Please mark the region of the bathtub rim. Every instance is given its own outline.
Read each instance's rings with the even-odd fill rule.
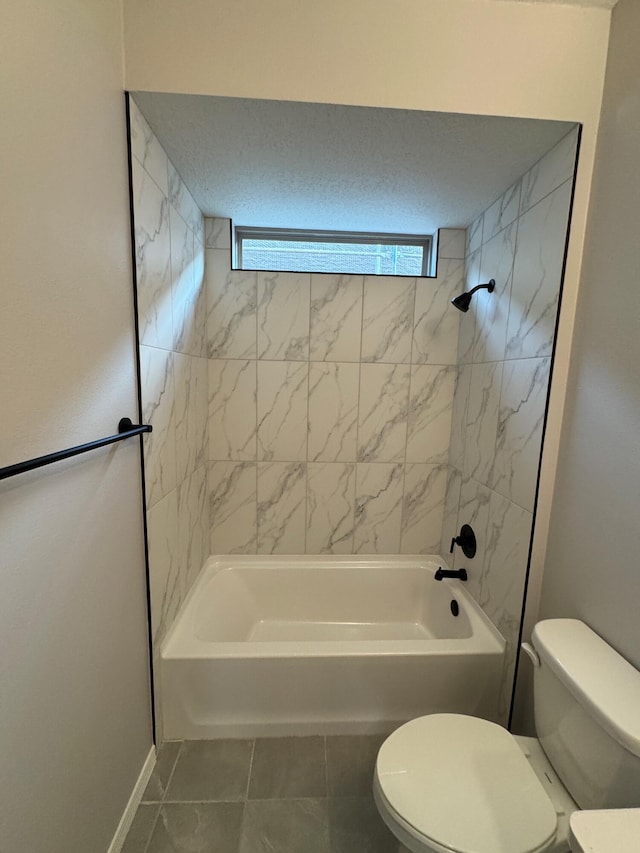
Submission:
[[[466,638],[430,638],[422,640],[364,640],[356,641],[334,640],[312,641],[204,641],[191,632],[186,637],[185,622],[191,615],[194,600],[202,587],[221,571],[236,568],[267,569],[295,567],[301,571],[328,567],[366,570],[372,568],[403,569],[419,569],[434,574],[438,566],[447,567],[447,563],[438,555],[228,555],[213,554],[206,560],[184,601],[162,643],[160,653],[161,659],[165,661],[279,658],[393,657],[419,657],[429,653],[446,655],[471,655],[504,654],[506,642],[496,627],[458,579],[445,579],[441,581],[462,604],[472,624],[472,635]]]

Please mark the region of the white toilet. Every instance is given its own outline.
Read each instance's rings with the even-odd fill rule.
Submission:
[[[384,821],[404,846],[415,853],[567,853],[569,814],[578,809],[604,809],[640,806],[640,673],[583,623],[569,618],[538,622],[533,633],[535,722],[538,738],[512,736],[506,729],[480,718],[453,714],[435,714],[412,720],[391,734],[379,750],[374,777],[374,798]]]

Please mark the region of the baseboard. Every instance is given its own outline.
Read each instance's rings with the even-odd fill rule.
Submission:
[[[111,843],[108,849],[107,853],[120,853],[147,784],[155,766],[156,760],[156,753],[155,746],[152,745],[131,794]]]

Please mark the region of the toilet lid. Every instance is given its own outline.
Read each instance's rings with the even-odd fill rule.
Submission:
[[[457,853],[533,853],[544,849],[555,834],[557,822],[555,809],[514,738],[504,728],[482,719],[454,714],[436,714],[416,719],[400,727],[382,745],[376,762],[376,777],[379,789],[393,811],[429,842]]]

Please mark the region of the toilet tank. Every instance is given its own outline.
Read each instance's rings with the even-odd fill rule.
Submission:
[[[576,803],[583,809],[640,807],[640,673],[603,640],[581,621],[572,619],[553,619],[540,622],[534,628],[532,641],[541,663],[534,669],[534,710],[537,735],[548,758]]]

